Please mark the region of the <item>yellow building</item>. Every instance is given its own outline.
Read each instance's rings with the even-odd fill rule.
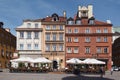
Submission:
[[[42,46],[42,56],[47,57],[45,58],[49,58],[48,59],[53,61],[53,69],[60,69],[65,67],[65,30],[66,18],[65,13],[64,11],[64,16],[59,16],[55,13],[50,16],[45,17],[47,18],[42,19],[41,24],[43,29]]]

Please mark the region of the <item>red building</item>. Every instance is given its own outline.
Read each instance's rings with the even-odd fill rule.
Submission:
[[[111,69],[111,65],[112,49],[112,24],[109,22],[105,22],[99,21],[94,18],[92,14],[94,13],[92,12],[93,8],[92,5],[88,5],[88,7],[84,7],[86,6],[80,7],[79,5],[77,14],[74,18],[74,19],[70,17],[70,18],[67,19],[67,23],[65,27],[66,29],[65,37],[66,41],[66,60],[70,59],[71,58],[78,58],[82,60],[86,59],[87,58],[95,58],[102,61],[106,62],[106,65],[107,69]]]

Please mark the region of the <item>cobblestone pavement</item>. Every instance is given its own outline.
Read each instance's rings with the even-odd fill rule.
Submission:
[[[100,75],[96,74],[82,74],[78,75],[70,74],[61,73],[63,74],[56,73],[58,74],[52,73],[14,73],[4,72],[0,72],[0,80],[120,80],[120,72],[115,72],[111,75],[110,76],[110,72],[106,72],[106,73],[101,79]]]

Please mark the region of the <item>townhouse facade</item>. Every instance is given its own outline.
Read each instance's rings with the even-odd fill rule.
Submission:
[[[9,67],[9,60],[12,59],[13,55],[14,51],[15,53],[16,47],[16,37],[12,34],[10,33],[10,29],[6,28],[3,27],[4,23],[2,22],[0,22],[0,68],[4,69],[5,68]]]
[[[111,69],[112,50],[112,24],[110,23],[99,21],[94,18],[93,13],[93,7],[92,5],[88,5],[88,7],[84,6],[79,6],[78,9],[77,15],[72,18],[71,17],[67,19],[67,23],[65,27],[66,33],[65,32],[66,43],[65,49],[66,47],[66,60],[67,60],[74,57],[74,58],[78,58],[82,60],[86,59],[87,58],[95,58],[102,61],[106,62],[106,65],[107,69]]]
[[[66,18],[66,14],[64,11],[64,16],[59,16],[59,15],[55,13],[50,16],[48,16],[45,18],[43,18],[41,24],[42,24],[44,33],[43,34],[43,45],[42,50],[43,50],[42,54],[43,53],[42,55],[47,58],[53,62],[52,65],[53,65],[53,69],[57,69],[64,68],[65,66],[65,30]]]
[[[16,29],[17,43],[17,50],[20,57],[30,57],[34,59],[35,58],[37,58],[41,56],[42,48],[41,49],[42,43],[42,31],[43,31],[41,27],[41,20],[37,19],[39,20],[24,20],[22,25],[17,27]]]

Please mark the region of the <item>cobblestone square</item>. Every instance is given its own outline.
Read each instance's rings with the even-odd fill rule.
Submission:
[[[56,73],[58,74],[54,73],[14,73],[4,72],[0,72],[0,80],[120,80],[120,72],[114,72],[112,76],[110,73],[111,72],[106,72],[106,73],[103,77],[102,79],[99,74],[82,74],[78,75],[70,74],[61,73],[63,74]]]

